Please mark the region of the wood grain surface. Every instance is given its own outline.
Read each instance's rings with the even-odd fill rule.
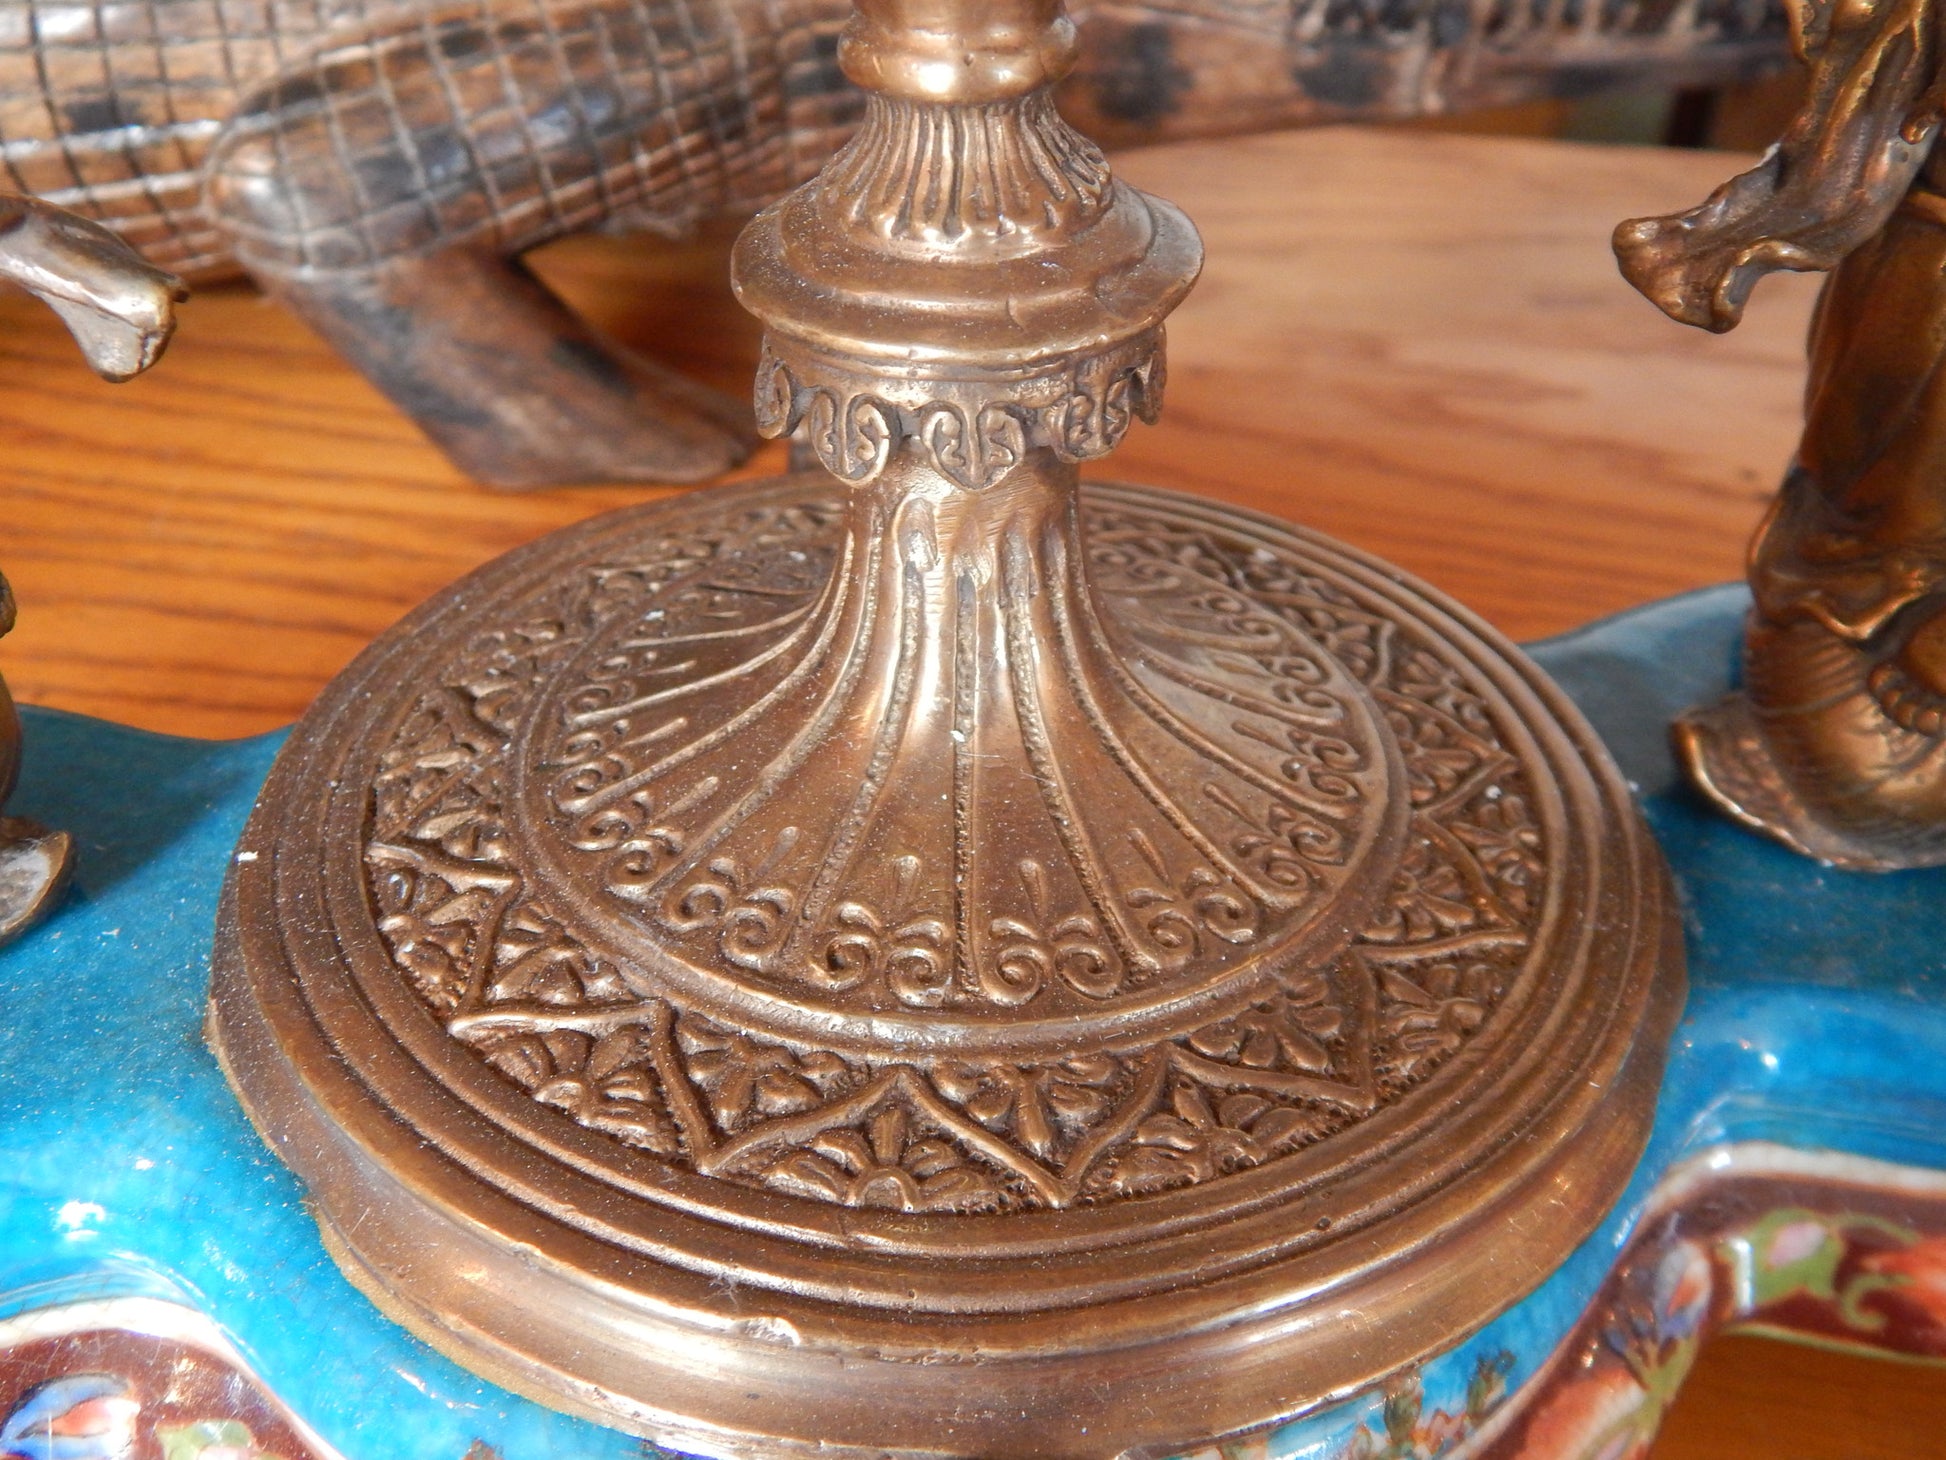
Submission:
[[[1171,325],[1170,398],[1161,426],[1137,432],[1101,473],[1194,491],[1299,520],[1380,554],[1463,599],[1517,637],[1541,636],[1652,598],[1738,575],[1743,544],[1794,443],[1812,279],[1787,276],[1765,284],[1740,331],[1717,339],[1670,324],[1625,288],[1608,256],[1607,234],[1621,217],[1690,205],[1743,162],[1730,155],[1337,129],[1123,155],[1122,175],[1187,207],[1209,245],[1205,278]],[[292,319],[240,286],[209,290],[186,306],[180,339],[154,374],[119,388],[89,378],[51,317],[23,298],[0,299],[0,564],[14,582],[22,617],[0,660],[17,697],[175,733],[233,737],[285,724],[377,630],[460,573],[547,530],[656,493],[609,487],[502,496],[462,481],[389,406]],[[1946,1374],[1733,1339],[1707,1353],[1655,1453],[1657,1460],[1926,1460],[1946,1454]],[[684,245],[596,238],[554,246],[539,270],[613,333],[731,391],[746,391],[757,335],[726,289],[727,230]],[[744,474],[780,470],[782,450],[768,447]]]

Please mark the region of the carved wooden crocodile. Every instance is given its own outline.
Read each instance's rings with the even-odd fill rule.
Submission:
[[[522,251],[579,228],[626,225],[675,234],[710,214],[758,206],[811,175],[854,125],[860,104],[835,63],[844,0],[0,0],[0,182],[104,221],[160,266],[195,278],[240,266],[306,318],[476,477],[505,486],[589,480],[698,480],[731,466],[747,447],[749,410],[602,339],[519,265]],[[1336,119],[1421,114],[1607,85],[1652,72],[1665,81],[1719,81],[1783,59],[1785,28],[1778,0],[1116,0],[1083,11],[1083,59],[1063,103],[1089,134],[1112,144]]]

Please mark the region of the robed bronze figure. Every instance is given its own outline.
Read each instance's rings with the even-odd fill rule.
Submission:
[[[0,944],[22,932],[47,908],[58,893],[72,859],[71,840],[62,832],[52,832],[27,819],[0,814]],[[21,726],[4,681],[0,681],[0,813],[18,778],[21,749]],[[5,578],[0,578],[0,636],[12,630],[15,617],[14,599]]]
[[[1832,270],[1813,321],[1805,429],[1795,461],[1752,547],[1749,572],[1753,595],[1740,692],[1691,712],[1675,727],[1679,750],[1695,783],[1730,815],[1804,853],[1841,866],[1881,870],[1946,863],[1946,318],[1946,157],[1937,148],[1943,100],[1940,6],[1928,0],[1867,0],[1849,5],[1803,4],[1793,12],[1796,46],[1812,70],[1810,97],[1779,145],[1688,214],[1623,223],[1614,240],[1625,276],[1672,318],[1719,332],[1735,326],[1755,281],[1771,270]]]

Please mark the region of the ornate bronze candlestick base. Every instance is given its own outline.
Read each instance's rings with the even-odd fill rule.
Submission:
[[[1195,276],[1200,245],[1180,213],[1119,184],[1046,99],[1072,44],[1058,4],[870,0],[847,32],[843,63],[872,93],[864,131],[819,180],[755,221],[737,249],[739,290],[769,328],[759,398],[764,430],[804,430],[825,471],[599,518],[491,564],[386,634],[326,695],[285,749],[239,848],[219,930],[212,1030],[227,1068],[266,1137],[309,1180],[327,1238],[353,1278],[405,1324],[507,1386],[684,1448],[715,1454],[1074,1456],[1160,1453],[1305,1410],[1443,1350],[1534,1288],[1619,1194],[1644,1140],[1681,985],[1679,933],[1658,858],[1593,735],[1531,666],[1466,614],[1349,550],[1248,514],[1131,487],[1077,487],[1077,469],[1160,404],[1163,317]]]

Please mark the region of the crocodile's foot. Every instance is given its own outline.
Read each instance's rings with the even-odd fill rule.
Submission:
[[[145,262],[132,248],[103,226],[31,197],[0,194],[0,275],[41,298],[61,317],[93,370],[111,381],[126,381],[155,364],[175,328],[175,305],[187,297],[182,280]]]
[[[0,945],[18,936],[51,909],[65,883],[73,860],[73,843],[69,833],[49,830],[26,818],[0,817]]]

